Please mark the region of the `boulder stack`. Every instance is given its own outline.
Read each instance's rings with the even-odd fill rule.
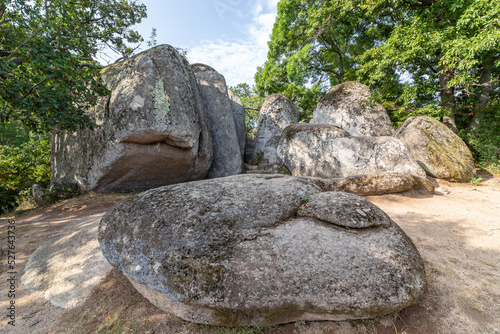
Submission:
[[[105,68],[102,73],[108,88],[111,92],[110,96],[101,98],[96,108],[90,113],[96,125],[94,130],[87,129],[72,133],[55,133],[52,137],[52,155],[51,159],[52,173],[51,183],[57,185],[69,183],[77,183],[81,189],[105,192],[117,192],[149,189],[164,185],[201,179],[205,178],[212,161],[212,140],[208,120],[196,80],[186,59],[178,53],[174,47],[167,45],[160,45],[121,62]]]
[[[351,136],[344,130],[332,125],[302,123],[286,128],[278,145],[277,154],[281,160],[294,176],[305,176],[327,178],[343,178],[351,176],[369,174],[376,174],[384,172],[400,172],[409,173],[421,177],[425,177],[425,172],[411,159],[410,154],[402,142],[396,138],[384,136],[377,137],[363,136]]]

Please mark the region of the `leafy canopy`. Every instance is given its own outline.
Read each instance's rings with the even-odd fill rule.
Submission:
[[[19,120],[31,130],[47,131],[55,127],[62,130],[75,130],[81,125],[90,125],[89,117],[85,112],[95,105],[99,96],[105,96],[108,92],[101,80],[99,72],[101,67],[96,60],[98,55],[110,49],[126,57],[134,51],[126,43],[134,43],[142,40],[139,34],[128,28],[146,17],[146,7],[134,0],[18,0],[5,1],[1,0],[0,5],[0,121]]]
[[[382,19],[376,22],[366,20],[367,10],[362,8],[359,1],[299,0],[282,0],[278,5],[278,15],[269,46],[268,58],[263,67],[259,68],[255,76],[257,92],[261,95],[276,93],[282,93],[296,102],[304,117],[310,115],[317,101],[329,87],[353,78],[359,65],[356,57],[373,46],[389,32],[387,23]]]
[[[492,0],[353,0],[281,0],[278,6],[278,16],[274,27],[267,61],[256,73],[257,92],[262,95],[279,92],[293,99],[304,109],[313,107],[318,98],[331,86],[347,80],[355,80],[369,85],[378,100],[387,107],[394,122],[399,123],[412,114],[426,114],[437,117],[462,111],[474,116],[483,111],[491,100],[497,96],[499,88],[498,79],[500,72],[500,2]]]

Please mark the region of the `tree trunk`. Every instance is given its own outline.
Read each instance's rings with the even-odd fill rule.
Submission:
[[[455,133],[458,131],[456,126],[455,115],[455,108],[456,108],[454,92],[454,87],[448,87],[448,82],[452,79],[453,75],[452,71],[442,72],[442,66],[438,67],[440,86],[441,84],[441,106],[450,110],[451,110],[451,114],[443,116],[443,123]]]
[[[490,95],[494,87],[491,84],[491,76],[493,69],[494,63],[496,58],[492,56],[484,66],[482,70],[479,82],[481,86],[479,88],[479,92],[474,105],[474,115],[471,120],[468,127],[468,131],[470,131],[474,128],[480,127],[480,116],[485,110],[490,100]]]

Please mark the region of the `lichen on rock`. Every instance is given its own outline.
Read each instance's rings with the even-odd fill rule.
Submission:
[[[165,92],[163,80],[160,77],[156,82],[155,88],[153,92],[154,100],[154,109],[156,113],[157,119],[169,123],[168,114],[170,111],[170,104],[169,99]]]

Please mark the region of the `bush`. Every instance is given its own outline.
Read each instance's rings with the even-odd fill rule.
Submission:
[[[0,123],[0,214],[13,209],[19,204],[21,193],[25,198],[30,192],[31,186],[36,183],[43,187],[48,187],[50,180],[50,143],[48,134],[36,134],[28,132],[20,123],[12,122]]]
[[[32,139],[16,147],[14,146],[0,145],[0,184],[3,188],[14,190],[22,190],[30,188],[35,182],[42,186],[47,186],[50,180],[50,143],[48,139],[44,139],[38,140]]]
[[[4,188],[0,186],[0,215],[6,212],[9,212],[14,209],[17,205],[17,200],[18,192],[14,190],[9,190]]]
[[[481,167],[495,173],[500,173],[500,103],[493,104],[479,117],[480,123],[480,127],[473,127],[469,132],[461,131],[461,136],[471,149],[475,155],[476,159]]]

